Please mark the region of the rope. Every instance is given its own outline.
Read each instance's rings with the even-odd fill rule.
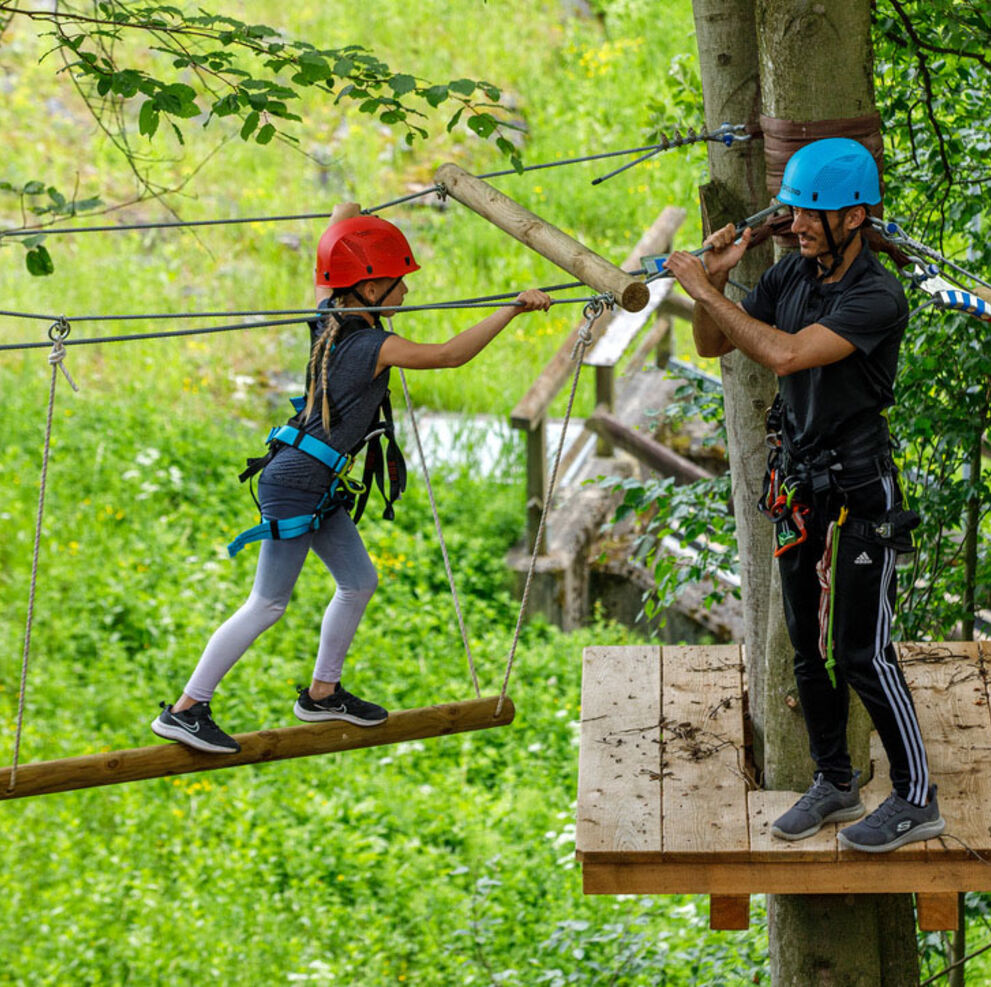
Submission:
[[[70,324],[62,317],[48,329],[53,345],[48,359],[51,366],[51,380],[48,404],[33,552],[32,566],[22,661],[18,706],[13,755],[7,791],[12,793],[15,788],[24,719],[27,677],[36,592],[43,515],[51,441],[57,372],[61,371],[74,391],[79,390],[63,362],[66,354],[64,342],[70,331]]]
[[[477,699],[481,696],[478,678],[460,602],[441,524],[415,414],[404,371],[400,368],[399,372],[408,411],[425,481],[434,521],[452,597],[473,684]],[[391,319],[386,318],[392,332]]]
[[[494,715],[498,717],[501,712],[506,696],[528,602],[530,590],[547,515],[554,494],[558,472],[564,448],[566,435],[572,412],[585,351],[592,343],[591,327],[604,310],[607,298],[611,302],[611,296],[598,296],[587,303],[583,311],[584,322],[579,331],[571,356],[575,368],[560,438],[556,452],[546,496],[542,508],[534,544],[529,563],[518,615],[501,690]]]
[[[658,153],[699,141],[719,141],[729,146],[735,142],[750,140],[753,135],[738,133],[745,129],[744,125],[723,124],[717,131],[708,132],[704,129],[698,134],[691,128],[685,138],[676,131],[673,139],[663,135],[659,143],[643,146],[593,154],[479,174],[476,178],[487,179],[564,166],[631,154],[645,154],[645,156],[604,177],[594,180],[592,184],[596,184]],[[39,227],[11,230],[0,230],[0,241],[5,237],[33,236],[38,234],[51,235],[82,233],[130,231],[254,223],[277,222],[330,218],[331,213],[312,213],[187,221],[171,221],[78,227]],[[426,188],[361,210],[366,215],[415,199],[442,191],[441,186],[433,185]]]
[[[81,315],[65,316],[71,323],[97,321],[133,321],[199,318],[229,318],[238,317],[255,318],[286,315],[301,315],[313,318],[322,317],[326,311],[316,308],[268,310],[239,310]],[[479,303],[515,299],[519,291],[501,293],[440,302],[403,306],[403,311],[416,311],[430,309],[472,307]],[[61,317],[45,313],[34,313],[0,310],[0,316],[50,322],[56,321]],[[551,292],[583,287],[585,282],[573,281],[565,283],[540,287],[540,291]],[[351,311],[381,312],[387,310],[381,306],[355,307]],[[636,277],[644,273],[643,269],[623,272]],[[575,302],[587,302],[588,298],[570,299]],[[556,301],[562,303],[570,301],[566,299]]]
[[[71,321],[121,321],[149,319],[237,316],[254,316],[294,312],[305,317],[283,320],[266,320],[182,330],[175,330],[82,338],[67,341],[67,345],[83,345],[200,335],[231,331],[239,331],[293,325],[309,321],[324,314],[318,310],[305,309],[301,310],[276,310],[272,312],[240,312],[120,315],[71,317]],[[514,304],[518,291],[474,299],[403,306],[403,312],[496,308]],[[0,345],[0,351],[33,349],[48,347],[46,342],[20,342]],[[40,320],[51,320],[52,316],[39,314],[0,311],[0,315]],[[396,310],[379,306],[349,307],[352,312],[391,312]],[[589,297],[553,299],[551,305],[588,303]],[[560,290],[581,286],[581,281],[540,289],[546,291]]]
[[[873,227],[880,232],[882,236],[890,242],[910,248],[931,259],[946,265],[953,269],[970,280],[987,288],[991,288],[991,283],[967,270],[928,246],[912,238],[896,223],[872,218],[871,222]]]

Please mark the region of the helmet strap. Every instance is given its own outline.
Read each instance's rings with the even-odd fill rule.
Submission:
[[[378,307],[375,303],[366,297],[359,287],[363,282],[359,282],[358,284],[341,290],[339,296],[334,296],[343,298],[347,295],[351,295],[355,297],[363,308],[369,309],[370,308]],[[400,276],[393,279],[393,280],[382,293],[379,300],[379,304],[393,291],[396,286],[404,277]],[[376,325],[380,322],[381,312],[369,312],[365,314],[370,316]]]
[[[829,249],[826,253],[832,257],[832,262],[828,266],[821,261],[822,254],[816,258],[819,269],[817,280],[822,281],[831,276],[842,265],[845,252],[859,231],[859,227],[851,230],[839,245],[837,245],[830,226],[827,215],[826,210],[819,210],[819,215]]]

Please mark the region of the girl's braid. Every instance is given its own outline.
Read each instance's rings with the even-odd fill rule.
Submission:
[[[332,314],[326,317],[324,330],[312,350],[307,374],[309,381],[304,417],[308,419],[314,407],[318,383],[321,390],[321,419],[324,430],[329,433],[331,425],[331,410],[328,398],[327,365],[340,329],[340,320]]]

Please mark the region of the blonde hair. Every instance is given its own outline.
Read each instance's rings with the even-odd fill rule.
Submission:
[[[321,419],[324,431],[329,433],[332,423],[332,411],[328,397],[328,389],[327,370],[329,359],[340,330],[341,322],[335,314],[330,314],[325,318],[323,331],[312,348],[307,375],[309,379],[304,412],[304,419],[308,419],[313,411],[319,381],[321,393]]]

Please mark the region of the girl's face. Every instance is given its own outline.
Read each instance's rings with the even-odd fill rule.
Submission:
[[[403,278],[393,284],[394,279],[390,278],[376,279],[376,296],[380,292],[388,292],[383,296],[379,297],[376,304],[381,306],[386,310],[380,313],[384,316],[392,315],[401,306],[408,290]]]

